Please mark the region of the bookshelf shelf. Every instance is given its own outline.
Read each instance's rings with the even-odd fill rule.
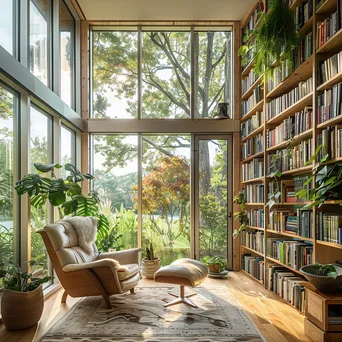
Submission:
[[[259,178],[254,178],[249,180],[243,181],[240,183],[245,184],[258,182],[262,182],[264,181],[264,177],[257,177]]]
[[[304,166],[300,168],[284,171],[282,172],[282,176],[292,175],[303,174],[310,172],[311,172],[313,166],[311,165],[307,165],[309,166]]]
[[[240,162],[245,163],[246,163],[254,159],[258,158],[263,157],[264,153],[263,151],[258,153],[257,153],[249,157],[244,159]]]
[[[298,32],[299,36],[303,37],[304,36],[312,29],[313,22],[314,16],[312,15],[308,20]]]
[[[242,71],[241,75],[244,77],[248,76],[248,75],[252,68],[254,64],[254,58],[252,58],[250,62],[247,65]]]
[[[243,245],[241,245],[244,249],[249,251],[257,255],[264,257],[264,254],[253,249]]]
[[[341,29],[333,35],[327,42],[316,50],[317,55],[318,54],[321,53],[332,52],[336,52],[340,51],[342,42],[342,29]]]
[[[263,77],[264,76],[260,76],[251,86],[242,96],[241,99],[241,101],[244,101],[248,99],[253,93],[253,92],[257,85],[259,85]]]
[[[325,82],[319,86],[317,87],[317,91],[324,91],[324,90],[332,88],[334,85],[340,83],[342,80],[342,73],[339,73],[333,77],[329,80]]]
[[[326,127],[342,123],[342,115],[339,115],[339,116],[332,118],[321,123],[317,125],[317,129],[320,130],[326,128]]]
[[[295,11],[296,7],[298,7],[301,3],[303,0],[294,0],[290,7],[291,10],[294,11]]]
[[[252,229],[261,231],[265,231],[265,229],[260,227],[252,226],[248,226],[250,225],[246,226],[246,229]]]
[[[244,274],[245,275],[246,275],[251,278],[255,281],[259,283],[263,286],[264,284],[258,279],[254,277],[246,271],[242,269],[239,271]]]
[[[282,266],[289,269],[290,270],[295,273],[302,275],[302,273],[300,271],[293,268],[292,267],[285,264],[284,264],[278,260],[274,258],[267,256],[266,257],[267,260]]]
[[[257,112],[262,110],[263,109],[264,101],[263,99],[258,103],[245,115],[241,118],[241,122],[247,121],[250,118]]]
[[[254,136],[262,132],[263,132],[264,128],[264,124],[263,124],[260,126],[255,130],[248,135],[244,138],[241,141],[242,144]]]
[[[327,0],[323,2],[321,6],[319,6],[316,10],[316,14],[324,14],[332,12],[336,9],[336,0]]]
[[[246,203],[247,206],[264,206],[264,205],[263,201],[262,203],[258,203],[258,202],[253,203],[249,202],[251,203]]]
[[[309,238],[301,236],[294,234],[283,232],[276,231],[274,230],[269,230],[268,228],[267,232],[270,233],[283,236],[294,238],[307,241],[314,242],[314,240],[313,238]]]
[[[327,246],[336,248],[341,249],[342,249],[342,245],[335,243],[319,240],[316,241],[317,244]]]
[[[300,65],[286,78],[277,86],[266,95],[267,99],[272,99],[278,97],[284,93],[288,92],[289,91],[295,87],[299,82],[306,80],[312,75],[313,61],[313,56],[311,56],[307,59]]]
[[[283,202],[275,204],[275,205],[282,206],[301,206],[312,203],[313,202],[308,201],[304,201],[302,202]]]

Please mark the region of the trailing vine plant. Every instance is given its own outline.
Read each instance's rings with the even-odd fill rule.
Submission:
[[[238,237],[241,231],[245,230],[247,225],[249,221],[246,211],[246,200],[244,190],[243,188],[233,199],[234,203],[239,204],[240,206],[240,211],[236,212],[234,212],[234,216],[235,220],[238,220],[240,225],[239,228],[234,230],[233,235],[234,238]]]

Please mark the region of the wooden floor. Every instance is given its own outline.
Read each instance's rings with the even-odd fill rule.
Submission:
[[[266,290],[259,284],[254,281],[247,276],[238,272],[230,272],[227,279],[207,279],[205,283],[211,283],[215,284],[220,283],[230,288],[232,294],[241,304],[253,321],[266,341],[275,342],[313,342],[310,338],[304,334],[304,316],[291,307],[271,292]],[[69,297],[66,304],[60,304],[62,291],[59,291],[47,299],[45,303],[45,307],[43,315],[39,325],[23,331],[15,332],[10,332],[2,325],[0,325],[0,342],[27,342],[38,341],[48,331],[50,327],[62,317],[80,299],[74,299]],[[138,286],[159,286],[162,284],[149,280],[143,279]]]

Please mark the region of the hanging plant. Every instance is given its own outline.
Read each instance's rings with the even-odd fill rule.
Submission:
[[[240,211],[234,213],[234,218],[239,221],[240,227],[239,225],[239,229],[235,229],[233,233],[233,237],[235,238],[239,236],[240,232],[246,229],[246,225],[248,224],[249,220],[245,208],[246,210],[246,201],[245,197],[244,190],[242,190],[233,198],[234,203],[239,204],[240,206]]]
[[[296,29],[294,13],[290,10],[286,0],[270,0],[270,8],[267,13],[261,12],[260,19],[260,24],[256,29],[249,31],[243,39],[244,44],[248,40],[249,44],[242,45],[239,50],[239,55],[242,56],[242,64],[247,63],[246,56],[251,55],[255,60],[253,67],[255,74],[259,75],[264,74],[265,79],[272,78],[274,68],[281,63],[286,63],[290,68],[292,64],[292,52],[299,42],[298,36]]]

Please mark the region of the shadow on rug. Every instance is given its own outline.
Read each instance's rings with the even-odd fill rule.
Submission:
[[[197,309],[183,304],[172,306],[165,309],[163,305],[175,298],[168,294],[169,291],[178,291],[177,287],[138,287],[134,295],[127,293],[110,297],[113,306],[112,310],[107,309],[101,297],[89,297],[82,300],[49,331],[40,341],[47,342],[107,341],[134,342],[233,342],[241,341],[258,342],[264,341],[245,312],[231,295],[228,288],[224,286],[217,286],[208,285],[194,289],[198,294],[190,298],[198,307]],[[191,288],[186,290],[192,292]]]

